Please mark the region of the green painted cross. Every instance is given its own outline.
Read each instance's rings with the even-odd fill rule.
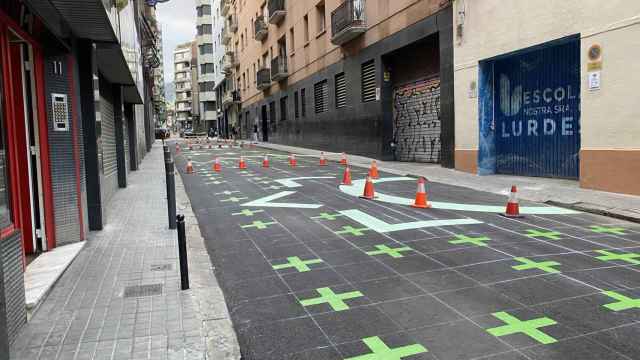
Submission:
[[[523,270],[538,269],[544,271],[548,273],[560,273],[560,271],[552,267],[555,266],[560,266],[561,264],[557,262],[553,261],[536,262],[523,257],[517,257],[513,259],[523,264],[520,265],[512,266],[512,268],[519,271]]]
[[[265,223],[261,221],[255,221],[251,224],[247,225],[243,225],[240,227],[244,229],[251,228],[256,228],[260,230],[268,228],[271,225],[278,224],[275,222],[267,222]]]
[[[562,234],[558,232],[552,231],[542,231],[530,229],[531,230],[527,230],[527,232],[526,236],[533,238],[546,238],[552,240],[560,240],[562,236]]]
[[[287,257],[288,263],[275,265],[271,266],[276,270],[280,270],[290,268],[295,268],[299,272],[307,272],[312,270],[307,266],[309,265],[321,263],[324,261],[320,259],[314,259],[302,261],[299,257],[295,256],[296,257]]]
[[[378,336],[374,337],[370,337],[362,340],[372,352],[372,353],[349,358],[344,360],[402,360],[403,358],[428,352],[428,351],[424,346],[417,344],[400,347],[393,349],[389,348]]]
[[[595,225],[590,227],[592,232],[599,233],[606,233],[618,235],[625,235],[626,233],[626,229],[618,227],[613,227],[597,226]]]
[[[492,328],[487,330],[490,334],[499,337],[518,333],[522,333],[530,337],[543,344],[549,344],[557,342],[556,339],[537,329],[544,327],[558,324],[557,322],[549,318],[545,317],[526,321],[522,321],[511,315],[505,312],[499,312],[491,314],[508,325]]]
[[[364,296],[361,292],[357,291],[338,294],[334,293],[329,287],[315,289],[321,295],[320,297],[302,300],[300,302],[304,307],[328,303],[334,311],[341,311],[349,309],[349,306],[343,301]]]
[[[464,235],[455,235],[457,239],[458,240],[452,240],[448,242],[455,245],[462,244],[473,244],[477,246],[479,246],[484,247],[489,246],[484,242],[492,240],[490,238],[485,236],[481,237],[468,237]]]
[[[274,190],[279,190],[283,188],[284,187],[274,185],[272,186],[270,186],[265,189],[269,189]]]
[[[237,213],[232,213],[232,217],[233,216],[243,215],[248,217],[250,216],[253,216],[254,214],[264,212],[264,210],[257,210],[253,211],[248,209],[244,209],[241,212]]]
[[[219,185],[227,182],[225,181],[215,181],[206,183],[208,185],[214,184],[215,185]]]
[[[341,231],[335,232],[335,234],[341,235],[345,235],[349,234],[355,236],[362,236],[364,235],[364,231],[369,231],[372,229],[366,228],[354,228],[351,226],[344,226]]]
[[[372,256],[385,254],[390,256],[394,258],[401,258],[405,256],[400,253],[402,252],[414,250],[413,249],[409,247],[407,247],[391,248],[385,245],[375,245],[375,247],[379,250],[366,252],[366,254]]]
[[[640,309],[640,298],[636,299],[633,299],[613,291],[606,291],[602,293],[608,296],[618,301],[619,302],[603,305],[604,307],[616,312],[631,309],[636,308]]]
[[[242,201],[242,200],[246,200],[249,198],[243,197],[239,198],[233,197],[219,201],[222,202],[232,202],[236,203]]]
[[[229,190],[222,192],[214,194],[217,195],[231,195],[235,193],[240,193],[240,191],[227,191]]]
[[[341,217],[345,215],[339,214],[332,214],[326,213],[322,213],[318,216],[313,217],[310,219],[323,220],[327,220],[332,221],[336,220],[337,217]]]
[[[602,261],[620,260],[636,265],[640,265],[640,254],[634,253],[626,253],[618,254],[605,250],[599,250],[595,252],[604,255],[596,257],[596,258]]]

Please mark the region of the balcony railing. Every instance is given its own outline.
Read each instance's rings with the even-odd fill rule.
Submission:
[[[224,45],[228,45],[230,42],[232,38],[232,36],[228,29],[229,28],[225,26],[222,31],[222,42]]]
[[[271,79],[274,81],[280,81],[287,78],[289,76],[288,71],[288,66],[287,59],[286,55],[282,56],[278,56],[271,60]]]
[[[233,55],[230,55],[228,54],[223,57],[223,69],[222,67],[223,73],[228,74],[232,72],[234,66]]]
[[[268,0],[269,23],[277,25],[283,20],[286,15],[285,0]]]
[[[270,69],[268,68],[263,68],[258,70],[257,75],[257,89],[259,90],[263,90],[269,88],[271,85],[271,76]]]
[[[231,32],[233,33],[237,33],[238,29],[238,20],[237,15],[233,14],[234,15],[231,15],[228,21],[228,25]]]
[[[222,104],[224,108],[227,108],[235,104],[240,104],[241,102],[241,96],[239,91],[237,90],[231,90],[233,91],[228,91],[224,93]]]
[[[221,14],[222,16],[226,16],[228,13],[230,9],[231,5],[231,1],[229,0],[222,0],[221,5]]]
[[[268,27],[265,21],[264,20],[264,16],[260,16],[256,18],[255,23],[255,38],[256,40],[261,41],[265,39],[268,35]]]
[[[366,13],[366,0],[346,0],[331,13],[332,35],[332,43],[336,45],[342,45],[361,35],[367,30]]]

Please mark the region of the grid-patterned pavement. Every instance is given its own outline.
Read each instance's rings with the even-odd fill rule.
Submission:
[[[513,220],[464,205],[505,205],[506,197],[435,183],[428,183],[430,201],[461,204],[464,210],[431,209],[423,210],[381,201],[363,200],[337,188],[344,167],[334,163],[320,168],[315,158],[298,157],[295,170],[287,164],[287,154],[270,151],[270,169],[260,168],[265,150],[232,148],[188,150],[184,145],[176,159],[234,321],[245,360],[295,359],[350,360],[435,359],[636,359],[640,357],[640,235],[640,225],[588,214],[529,215]],[[416,183],[407,179],[376,184],[376,192],[412,199]],[[430,227],[429,220],[475,219],[475,224]],[[187,157],[192,159],[196,174],[184,174]],[[237,170],[238,156],[245,155],[249,169]],[[221,158],[222,170],[219,174],[211,169],[215,156]],[[362,179],[367,171],[353,168],[354,180]],[[317,177],[289,182],[282,179]],[[521,202],[523,207],[544,205]]]

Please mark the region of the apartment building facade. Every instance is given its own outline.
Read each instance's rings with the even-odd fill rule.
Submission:
[[[454,43],[456,135],[455,163],[457,169],[480,174],[499,174],[552,177],[579,180],[581,187],[630,194],[640,195],[640,141],[640,112],[636,103],[638,99],[637,85],[640,81],[640,63],[636,59],[640,45],[640,3],[621,0],[604,2],[588,1],[550,1],[543,7],[535,0],[511,2],[495,0],[457,0],[454,5],[455,36]]]
[[[451,1],[401,0],[392,2],[357,0],[311,0],[297,1],[275,0],[259,1],[237,0],[229,3],[228,12],[238,19],[238,31],[230,35],[231,51],[237,51],[238,61],[232,81],[237,84],[241,105],[238,123],[245,137],[249,137],[257,125],[261,139],[272,142],[366,155],[379,158],[436,163],[453,168],[454,146],[452,12]]]
[[[199,104],[198,105],[200,117],[202,121],[202,131],[207,131],[211,128],[217,128],[217,119],[218,121],[215,87],[216,87],[215,74],[216,61],[214,52],[215,44],[217,40],[214,35],[221,30],[221,21],[214,21],[213,10],[213,5],[215,1],[209,0],[196,0],[196,25],[197,29],[196,42],[198,50],[197,53],[197,61],[198,65],[196,71],[198,75]]]
[[[149,146],[149,125],[154,124],[145,107],[146,97],[144,75],[147,62],[144,55],[150,48],[144,42],[143,28],[146,5],[143,1],[130,1],[125,4],[108,0],[86,0],[79,6],[78,2],[69,0],[34,1],[28,0],[7,0],[0,2],[0,161],[0,333],[0,354],[8,354],[7,347],[25,321],[28,306],[33,306],[25,288],[24,272],[29,270],[28,262],[55,248],[84,240],[89,231],[102,229],[110,218],[106,205],[118,189],[126,186],[127,173],[136,169]]]
[[[192,53],[193,47],[193,42],[188,42],[177,46],[173,54],[174,65],[175,101],[175,117],[180,130],[194,129],[194,120],[192,112],[193,108],[193,100],[192,91],[194,86],[192,74],[192,63],[194,56]]]

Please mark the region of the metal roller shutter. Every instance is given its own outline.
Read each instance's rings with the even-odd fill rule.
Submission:
[[[376,81],[375,66],[375,62],[376,61],[372,60],[362,65],[361,71],[362,101],[365,102],[371,102],[376,100]]]
[[[340,73],[335,76],[335,90],[336,104],[336,108],[341,108],[346,106],[347,102],[347,95],[346,82],[345,73]]]
[[[104,192],[107,196],[106,201],[117,188],[117,156],[116,147],[115,124],[112,91],[107,85],[104,90],[101,86],[100,94],[101,98],[100,104],[101,120],[101,135],[103,159],[103,166],[104,176],[106,180],[103,186],[105,186]]]
[[[329,98],[328,89],[328,84],[327,80],[322,80],[324,81],[319,82],[314,85],[315,109],[315,114],[326,112],[328,111],[328,96]]]

